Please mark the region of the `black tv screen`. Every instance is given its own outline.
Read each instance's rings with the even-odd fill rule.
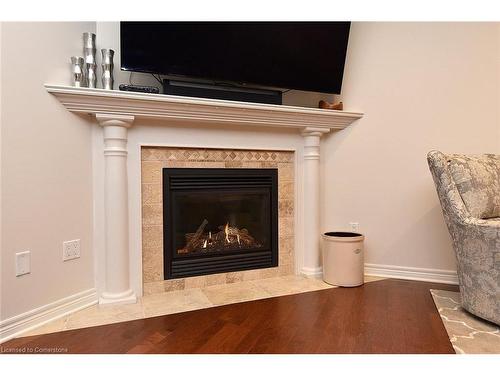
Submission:
[[[121,70],[160,74],[175,77],[185,77],[205,79],[215,82],[221,82],[331,93],[340,94],[350,26],[350,22],[121,22]]]

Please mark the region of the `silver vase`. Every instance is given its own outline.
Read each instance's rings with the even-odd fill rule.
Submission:
[[[97,64],[95,64],[85,63],[85,69],[86,75],[87,87],[92,88],[97,88]]]
[[[96,64],[96,35],[93,33],[85,32],[87,33],[83,33],[83,51],[85,62],[91,64]]]
[[[72,56],[71,58],[71,62],[72,82],[74,87],[86,87],[85,81],[84,66],[84,59],[81,57],[76,56]]]
[[[114,54],[114,50],[110,49],[101,49],[102,57],[102,84],[103,88],[109,90],[113,90],[114,80],[113,72],[114,66],[113,60]]]
[[[87,32],[83,34],[83,53],[85,66],[84,75],[85,73],[86,86],[92,88],[97,88],[97,74],[96,51],[96,35],[93,33]]]

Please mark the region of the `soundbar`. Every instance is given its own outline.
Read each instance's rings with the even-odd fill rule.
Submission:
[[[195,97],[218,99],[237,101],[251,102],[282,105],[282,92],[273,90],[247,88],[241,87],[221,85],[213,85],[164,79],[163,82],[163,94],[176,95],[180,96]]]

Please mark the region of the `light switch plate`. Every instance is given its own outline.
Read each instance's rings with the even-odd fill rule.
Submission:
[[[15,254],[16,264],[16,277],[31,273],[30,272],[30,251],[23,251],[25,252],[20,252]]]

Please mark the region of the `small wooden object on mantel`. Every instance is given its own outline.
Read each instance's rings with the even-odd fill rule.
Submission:
[[[326,101],[322,100],[320,100],[319,103],[319,108],[323,109],[338,110],[343,110],[343,102],[335,103],[330,103]]]

